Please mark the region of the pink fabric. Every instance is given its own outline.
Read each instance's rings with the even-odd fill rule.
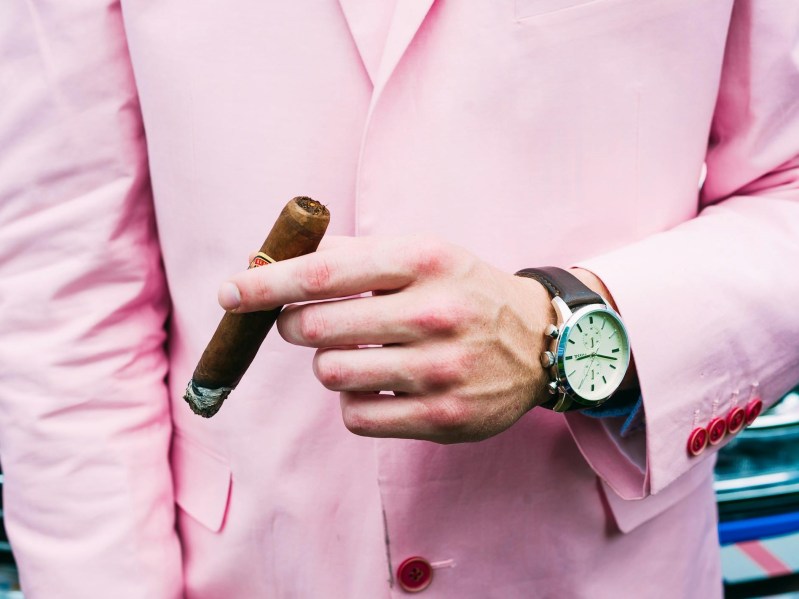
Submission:
[[[351,0],[340,3],[347,20],[347,24],[357,45],[361,59],[371,80],[376,79],[396,6],[397,0],[384,0],[377,2],[366,0]]]
[[[355,23],[372,19],[368,3],[351,1],[217,3],[110,1],[13,3],[2,8],[0,160],[0,362],[0,452],[6,477],[5,517],[28,597],[348,597],[402,597],[394,570],[405,558],[418,554],[439,565],[425,597],[619,597],[634,588],[651,597],[721,596],[711,472],[715,448],[689,459],[684,447],[692,426],[728,409],[733,390],[745,395],[756,380],[768,405],[799,379],[799,319],[788,303],[799,295],[799,204],[798,5],[792,0],[766,2],[601,0],[398,0],[379,65],[360,55],[368,45]],[[194,417],[180,396],[221,312],[214,300],[218,283],[245,264],[286,200],[301,193],[329,204],[334,234],[379,235],[431,232],[462,245],[509,272],[525,266],[581,264],[597,273],[611,290],[629,327],[646,408],[647,430],[628,446],[600,421],[534,410],[508,431],[483,443],[453,446],[354,437],[342,427],[336,395],[323,390],[310,373],[311,352],[270,335],[246,378],[214,419]],[[707,182],[696,197],[703,160],[708,164]],[[166,353],[167,291],[172,303]]]

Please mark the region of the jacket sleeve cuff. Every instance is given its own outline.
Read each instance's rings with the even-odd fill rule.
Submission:
[[[623,416],[597,419],[577,411],[566,414],[567,424],[584,458],[605,484],[622,499],[629,500],[643,499],[649,492],[646,452],[646,434],[642,430],[625,437],[621,435],[621,429],[627,417]]]

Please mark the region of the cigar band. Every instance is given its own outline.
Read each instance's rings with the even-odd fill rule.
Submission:
[[[251,261],[248,268],[254,268],[270,264],[276,262],[273,258],[262,252],[258,252]]]

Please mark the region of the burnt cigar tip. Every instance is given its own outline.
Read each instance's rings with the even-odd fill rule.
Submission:
[[[324,205],[309,197],[305,196],[299,196],[291,200],[298,205],[305,211],[314,216],[328,215],[328,210]]]
[[[219,410],[225,400],[232,390],[232,387],[222,387],[215,389],[211,389],[197,385],[194,380],[190,380],[183,397],[194,413],[205,418],[209,418],[215,415]]]

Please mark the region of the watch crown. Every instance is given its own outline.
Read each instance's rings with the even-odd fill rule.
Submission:
[[[548,383],[547,388],[548,392],[552,395],[556,395],[558,392],[558,385],[557,381],[550,381],[552,382]]]
[[[555,355],[550,351],[546,351],[541,354],[541,365],[545,368],[549,368],[555,364]]]
[[[555,325],[551,324],[549,324],[546,329],[545,332],[546,335],[554,339],[558,337],[559,333],[558,329]]]

